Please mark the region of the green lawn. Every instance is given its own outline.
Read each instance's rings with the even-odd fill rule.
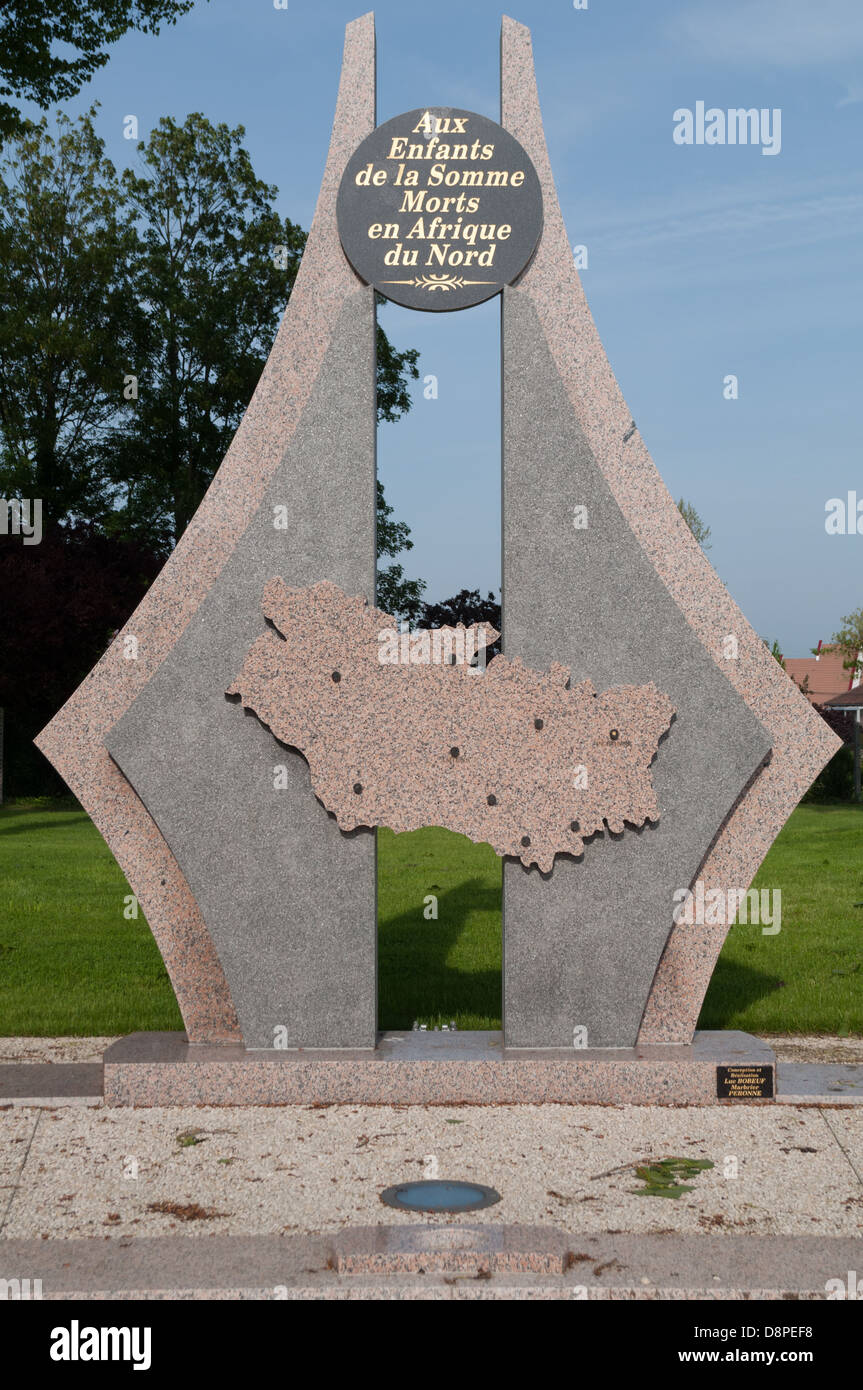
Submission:
[[[67,803],[46,800],[0,807],[0,1035],[110,1035],[139,1030],[182,1029],[182,1021],[165,968],[142,913],[135,921],[124,918],[124,897],[131,892],[111,853],[87,815]]]
[[[88,816],[68,802],[16,803],[0,809],[0,1034],[97,1035],[182,1027],[168,978],[143,917],[127,921],[123,902],[130,889]],[[782,931],[765,937],[758,926],[732,927],[708,994],[700,1026],[762,1032],[863,1033],[863,808],[807,805],[797,809],[769,854],[754,886],[782,891]],[[501,995],[500,862],[491,849],[439,828],[397,836],[385,830],[379,834],[380,1024],[388,1029],[410,1027],[414,1019],[433,1024],[455,1020],[460,1028],[499,1027]],[[437,918],[425,916],[430,896],[437,900]]]
[[[779,934],[765,937],[758,926],[737,925],[731,928],[713,976],[700,1019],[701,1028],[737,1028],[756,1033],[806,1033],[863,1034],[863,807],[850,804],[812,805],[798,806],[775,842],[754,881],[754,887],[782,890],[782,922]]]
[[[378,836],[379,950],[379,1020],[381,1028],[410,1029],[414,1020],[433,1025],[455,1020],[459,1029],[488,1029],[501,1027],[501,861],[489,845],[479,845],[443,828],[429,828],[399,835],[383,828]],[[438,920],[425,918],[427,895],[437,898]]]

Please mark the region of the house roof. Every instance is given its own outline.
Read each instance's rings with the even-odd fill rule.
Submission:
[[[848,709],[863,708],[863,683],[824,702],[827,707],[834,709]]]
[[[851,689],[855,674],[852,670],[844,667],[845,656],[839,651],[822,651],[819,655],[805,658],[787,658],[785,664],[786,670],[798,686],[803,686],[808,675],[808,687],[804,691],[812,704],[824,704],[834,697]]]

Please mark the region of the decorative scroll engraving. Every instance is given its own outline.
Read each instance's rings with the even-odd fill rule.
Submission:
[[[490,280],[470,280],[452,275],[446,276],[426,275],[404,280],[390,280],[382,281],[381,284],[409,285],[429,291],[440,290],[449,291],[469,286],[483,284],[493,284],[497,282]]]

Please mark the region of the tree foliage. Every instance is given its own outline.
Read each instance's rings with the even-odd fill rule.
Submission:
[[[164,556],[184,530],[218,467],[257,382],[295,279],[306,238],[301,228],[275,211],[276,189],[257,178],[243,143],[244,129],[213,124],[197,113],[180,123],[165,117],[138,148],[139,166],[118,177],[93,128],[94,109],[73,123],[60,115],[55,137],[45,119],[10,143],[0,169],[0,495],[41,498],[45,526],[90,521],[117,538],[131,538]],[[378,419],[396,421],[410,406],[409,381],[418,377],[416,349],[397,350],[378,328]]]
[[[455,626],[461,623],[467,626],[476,623],[488,623],[500,632],[502,611],[500,602],[495,599],[493,592],[489,591],[486,598],[482,598],[479,590],[462,589],[454,596],[437,604],[423,604],[422,625],[431,628],[446,626]],[[487,657],[498,654],[502,647],[498,640],[487,651]]]
[[[72,97],[108,59],[108,48],[131,29],[155,35],[163,23],[171,24],[193,7],[194,0],[15,0],[3,6],[0,15],[0,96],[33,101],[43,110],[56,101]],[[22,132],[25,124],[17,105],[4,100],[0,104],[0,140]]]
[[[479,590],[462,589],[453,597],[438,604],[424,604],[423,622],[429,627],[437,627],[462,623],[466,626],[476,623],[484,622],[490,624],[499,630],[501,622],[501,605],[495,598],[493,592],[489,591],[486,598],[482,598]]]
[[[377,415],[379,421],[394,423],[410,410],[411,400],[408,381],[418,379],[419,373],[417,365],[419,349],[406,349],[399,351],[393,347],[382,327],[377,325]]]
[[[303,229],[274,211],[276,189],[257,178],[243,143],[244,129],[215,125],[196,112],[181,124],[164,117],[138,149],[140,168],[123,172],[122,193],[140,234],[135,287],[146,321],[132,371],[137,379],[137,399],[106,445],[107,468],[122,501],[111,525],[124,534],[147,537],[163,552],[174,544],[188,524],[227,449],[263,368],[279,319],[294,282],[305,242]]]
[[[115,522],[127,535],[144,536],[164,550],[174,544],[189,522],[226,451],[259,378],[297,274],[307,233],[275,211],[276,188],[257,179],[243,141],[245,128],[216,124],[195,112],[181,124],[164,117],[139,149],[140,168],[123,174],[123,190],[140,231],[142,248],[137,283],[148,326],[136,366],[139,382],[137,408],[126,416],[111,445],[111,476],[126,495]],[[377,404],[379,420],[396,421],[411,406],[407,379],[418,376],[416,349],[396,350],[378,326]]]
[[[706,553],[711,547],[710,542],[711,528],[705,524],[693,504],[681,498],[678,502],[678,509],[697,542]]]
[[[830,646],[840,651],[844,658],[843,665],[845,669],[856,670],[860,660],[860,654],[863,650],[863,606],[842,618],[842,627],[832,636]]]
[[[73,122],[60,115],[55,134],[44,119],[9,142],[0,165],[0,496],[41,500],[44,537],[39,546],[25,547],[17,536],[4,537],[0,561],[0,704],[7,706],[7,745],[14,766],[30,766],[17,782],[17,791],[44,789],[53,776],[28,742],[75,688],[139,601],[212,480],[258,380],[300,262],[306,233],[274,210],[275,189],[255,177],[242,132],[192,114],[183,124],[164,118],[139,150],[140,166],[118,178],[93,127],[93,110]],[[378,331],[378,417],[395,421],[410,407],[409,380],[418,376],[416,350],[399,351]],[[393,564],[383,575],[385,605],[408,617],[418,610],[424,585]],[[396,521],[379,490],[379,524],[385,555],[411,548],[408,527]]]
[[[786,669],[785,659],[779,643],[777,639],[773,639],[772,642],[767,640],[766,638],[762,638],[770,653],[783,669]]]
[[[42,498],[44,523],[48,527],[72,515],[95,521],[109,510],[112,492],[101,449],[123,403],[123,374],[135,353],[135,343],[142,321],[134,284],[138,236],[123,201],[117,175],[92,127],[93,110],[74,123],[60,115],[55,137],[44,119],[8,146],[0,163],[0,495]]]
[[[5,746],[7,762],[4,788],[9,795],[48,794],[63,790],[60,780],[30,741],[62,705],[106,649],[115,631],[122,626],[158,573],[162,560],[136,543],[106,538],[92,523],[74,523],[46,534],[39,545],[22,546],[19,537],[0,535],[0,705],[6,712]]]
[[[376,600],[378,607],[400,619],[416,625],[423,610],[422,595],[427,585],[422,579],[410,580],[405,577],[403,565],[395,563],[377,571]],[[414,547],[407,523],[393,520],[394,509],[386,502],[383,484],[377,479],[377,520],[376,531],[378,559],[393,557]]]

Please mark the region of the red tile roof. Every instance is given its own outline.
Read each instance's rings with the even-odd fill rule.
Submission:
[[[844,667],[843,663],[847,658],[840,652],[824,650],[818,657],[812,656],[804,658],[787,658],[785,664],[787,672],[801,688],[808,675],[808,687],[804,691],[812,704],[823,704],[833,697],[851,690],[856,673]]]

